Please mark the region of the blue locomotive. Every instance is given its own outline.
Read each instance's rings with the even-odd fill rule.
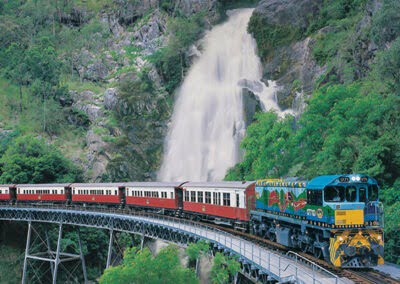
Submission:
[[[339,175],[320,176],[306,182],[287,180],[259,180],[256,184],[256,209],[251,212],[251,230],[256,234],[270,239],[286,246],[300,249],[305,252],[310,252],[318,257],[322,257],[339,267],[371,267],[384,263],[383,254],[383,208],[379,200],[379,188],[376,180],[368,176],[359,174]]]

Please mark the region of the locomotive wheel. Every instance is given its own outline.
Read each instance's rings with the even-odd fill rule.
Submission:
[[[304,242],[300,242],[300,246],[299,246],[301,251],[305,253],[308,251],[308,244]]]
[[[321,248],[314,248],[314,256],[319,259],[320,259],[322,255],[322,251]]]
[[[268,239],[271,241],[275,242],[276,240],[276,235],[273,233],[268,232],[267,235]]]

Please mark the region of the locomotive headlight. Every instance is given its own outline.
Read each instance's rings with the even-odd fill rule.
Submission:
[[[355,175],[354,177],[353,175],[351,178],[352,181],[355,181],[356,179]]]
[[[358,175],[356,178],[356,181],[360,181],[360,177]]]
[[[380,241],[382,238],[382,236],[380,235],[378,235],[377,239]]]
[[[339,239],[340,242],[343,242],[343,237],[340,236]]]

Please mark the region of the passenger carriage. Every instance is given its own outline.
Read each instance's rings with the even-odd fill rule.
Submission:
[[[90,203],[109,204],[107,205],[123,206],[125,202],[124,197],[124,187],[122,183],[74,183],[70,185],[72,194],[72,203],[85,204]]]
[[[126,206],[133,208],[143,208],[147,209],[151,208],[158,209],[165,209],[169,211],[174,210],[182,209],[183,206],[182,201],[182,190],[180,187],[182,183],[166,182],[133,182],[129,183],[124,183],[125,192],[126,200]]]
[[[183,204],[184,213],[192,217],[212,221],[219,224],[232,225],[237,228],[247,230],[247,222],[250,218],[250,210],[254,209],[254,192],[255,182],[189,182],[182,185],[184,195]]]
[[[69,183],[63,184],[17,184],[15,187],[17,195],[17,202],[42,202],[61,203],[65,203],[67,200],[68,191]]]

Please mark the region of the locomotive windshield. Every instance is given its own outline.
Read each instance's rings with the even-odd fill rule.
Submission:
[[[325,187],[324,192],[324,198],[325,202],[361,202],[378,201],[378,187],[375,185],[371,185],[367,186],[363,185],[359,186],[353,185],[346,186],[329,186]],[[357,189],[358,191],[358,199],[357,196]]]

